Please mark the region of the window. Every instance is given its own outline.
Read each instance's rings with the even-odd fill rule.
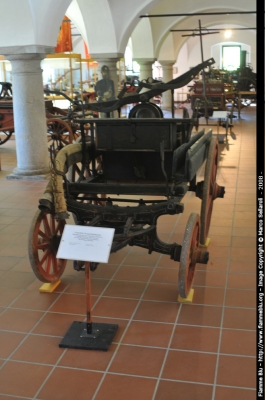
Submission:
[[[240,58],[241,46],[222,46],[222,61],[223,69],[228,70],[235,70],[240,67]]]

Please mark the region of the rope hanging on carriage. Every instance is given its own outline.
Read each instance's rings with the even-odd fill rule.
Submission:
[[[83,158],[82,149],[82,144],[78,143],[74,144],[70,144],[61,149],[57,155],[53,166],[51,166],[51,177],[42,196],[39,201],[39,208],[42,209],[47,208],[49,212],[54,206],[55,212],[55,219],[59,220],[64,219],[68,219],[70,215],[68,214],[67,209],[66,201],[64,195],[64,191],[63,184],[64,180],[63,178],[71,165],[81,162]],[[91,149],[90,143],[86,143],[86,151],[90,160],[92,155],[90,155]]]

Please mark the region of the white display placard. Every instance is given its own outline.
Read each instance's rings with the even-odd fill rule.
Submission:
[[[105,228],[89,226],[71,225],[65,225],[56,258],[84,261],[107,263],[109,258],[112,243],[115,230],[114,228]]]
[[[227,116],[228,112],[226,111],[214,111],[212,117],[213,118],[224,118],[224,120]]]

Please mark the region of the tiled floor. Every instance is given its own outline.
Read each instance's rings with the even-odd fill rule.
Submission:
[[[27,244],[29,227],[46,183],[41,181],[18,181],[5,179],[16,165],[15,152],[15,140],[10,140],[0,148],[2,169],[0,173],[0,364],[0,399],[85,400],[251,400],[256,398],[255,382],[255,320],[256,316],[255,275],[255,161],[255,107],[242,110],[241,120],[236,119],[234,125],[235,140],[229,136],[229,148],[220,144],[220,161],[218,173],[218,183],[226,187],[225,198],[215,200],[210,231],[209,258],[208,265],[197,264],[194,283],[194,298],[192,304],[181,304],[177,302],[178,290],[178,262],[171,261],[168,256],[155,253],[148,255],[145,250],[135,247],[128,247],[110,256],[109,265],[101,264],[92,276],[93,321],[119,324],[118,331],[108,352],[62,349],[58,345],[73,321],[85,321],[85,295],[84,272],[75,272],[69,260],[59,286],[54,293],[39,293],[41,282],[36,279],[30,267]],[[184,214],[165,217],[159,225],[159,231],[163,240],[175,241],[181,244],[187,220],[191,212],[200,212],[200,200],[189,191],[183,200],[185,204]]]

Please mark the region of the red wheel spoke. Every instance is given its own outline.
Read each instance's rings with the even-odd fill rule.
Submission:
[[[48,242],[49,240],[49,236],[45,233],[39,229],[38,234],[39,235],[43,238],[47,240]]]
[[[47,215],[46,214],[43,220],[45,231],[48,235],[49,236],[51,236],[51,232],[48,219]]]
[[[47,260],[46,269],[46,273],[49,274],[50,274],[51,265],[52,259],[52,255],[50,252]]]
[[[45,250],[49,248],[49,243],[40,243],[42,244],[38,244],[37,247],[38,250]]]
[[[39,261],[41,265],[43,265],[51,253],[50,254],[50,249],[48,248],[45,252],[43,256],[40,261]]]
[[[64,226],[60,220],[58,223],[57,221],[57,225],[54,231],[54,234],[57,235],[59,231],[61,233],[62,233]]]
[[[61,140],[61,142],[65,144],[66,145],[70,144],[68,142],[68,140],[67,140],[62,137]]]

